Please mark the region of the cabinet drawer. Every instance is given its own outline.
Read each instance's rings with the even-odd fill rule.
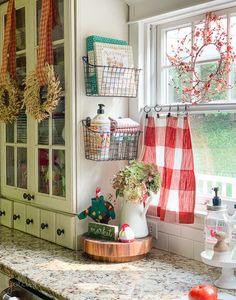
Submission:
[[[68,248],[73,249],[74,249],[75,245],[75,218],[73,217],[67,216],[60,214],[56,214],[56,226],[55,230],[56,234],[56,243]]]
[[[51,242],[55,242],[55,213],[49,211],[41,210],[40,215],[40,234],[41,238],[51,241]]]
[[[27,206],[26,211],[26,217],[25,221],[26,225],[26,232],[28,233],[39,237],[40,235],[40,209],[33,207]]]
[[[14,205],[13,220],[13,224],[14,228],[22,231],[26,231],[26,206],[24,204],[18,203],[15,202]]]
[[[8,227],[12,227],[12,216],[13,206],[13,202],[5,199],[0,199],[0,224],[1,224]]]

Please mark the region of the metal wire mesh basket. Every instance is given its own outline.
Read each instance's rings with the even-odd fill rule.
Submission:
[[[141,69],[110,66],[102,66],[90,64],[87,57],[83,57],[84,74],[86,95],[89,96],[98,96],[127,97],[132,98],[137,97],[140,70]]]
[[[86,159],[97,161],[125,160],[133,160],[137,158],[138,144],[139,138],[141,131],[126,132],[122,131],[100,132],[92,130],[89,126],[87,120],[82,120],[84,140],[85,156]]]

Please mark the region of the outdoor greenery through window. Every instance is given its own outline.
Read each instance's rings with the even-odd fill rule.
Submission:
[[[217,113],[213,112],[211,113],[204,113],[190,114],[190,119],[194,157],[195,168],[197,180],[197,189],[198,199],[204,199],[213,196],[211,188],[215,186],[219,186],[221,198],[236,200],[236,157],[235,153],[236,141],[236,112],[225,112]],[[199,26],[203,26],[204,15],[183,19],[181,21],[157,25],[157,52],[162,54],[157,56],[157,94],[157,104],[168,104],[181,103],[181,93],[177,91],[174,86],[170,84],[173,78],[178,79],[179,74],[169,61],[167,55],[173,55],[172,50],[186,35],[191,35],[192,30],[197,30]],[[210,45],[204,49],[202,55],[196,60],[195,72],[200,79],[207,80],[209,74],[215,73],[218,67],[219,61],[219,54],[214,45]],[[216,93],[211,103],[222,103],[236,102],[236,64],[235,61],[227,78],[228,83],[233,85],[232,89],[223,90]],[[232,38],[231,43],[236,54],[236,8],[216,13],[222,17],[223,25],[228,36]],[[187,83],[195,75],[190,73],[184,74]],[[186,52],[186,61],[192,59]],[[218,89],[213,84],[210,89]],[[193,40],[188,46],[191,47]]]

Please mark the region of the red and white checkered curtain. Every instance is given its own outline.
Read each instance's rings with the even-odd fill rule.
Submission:
[[[16,74],[16,20],[15,1],[13,0],[9,0],[8,4],[7,13],[7,20],[4,33],[4,37],[3,52],[2,56],[1,77],[1,81],[4,82],[8,71],[12,78],[14,78]]]
[[[39,35],[39,46],[37,58],[37,76],[41,84],[43,85],[47,83],[47,78],[45,74],[44,68],[46,63],[50,64],[48,65],[53,65],[53,52],[52,35],[52,31],[54,27],[56,24],[56,17],[55,0],[42,0],[42,7],[40,20]]]
[[[162,176],[162,182],[157,206],[151,206],[151,214],[154,215],[159,216],[161,220],[168,222],[190,224],[194,223],[194,213],[196,188],[193,157],[191,136],[188,116],[181,116],[177,117],[171,116],[157,118],[151,116],[146,119],[147,121],[145,128],[144,144],[141,156],[141,160],[148,163],[156,163]]]

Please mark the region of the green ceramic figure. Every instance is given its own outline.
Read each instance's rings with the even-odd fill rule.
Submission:
[[[78,214],[78,218],[80,219],[84,219],[88,216],[90,217],[96,222],[107,224],[111,219],[115,219],[115,213],[113,205],[109,202],[105,200],[103,196],[101,194],[101,189],[97,187],[96,192],[96,197],[91,199],[92,201],[92,205],[90,206],[85,210]]]

